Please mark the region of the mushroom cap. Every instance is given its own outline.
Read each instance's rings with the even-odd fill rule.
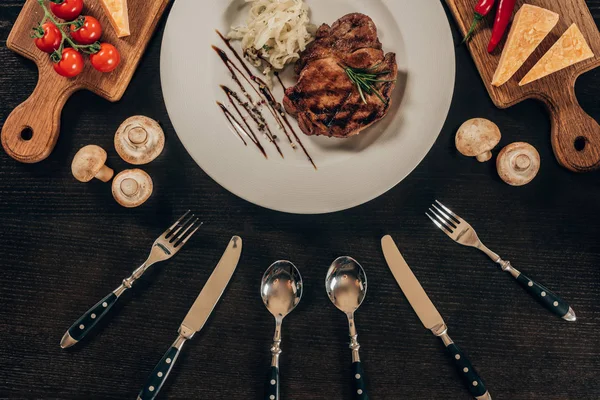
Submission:
[[[538,173],[540,168],[540,156],[537,150],[530,144],[522,142],[515,142],[505,147],[499,154],[496,162],[498,173],[502,180],[508,184],[514,186],[522,186],[527,184],[533,180]]]
[[[104,165],[107,159],[107,154],[105,150],[98,146],[94,145],[87,145],[79,150],[73,159],[71,168],[73,176],[80,182],[88,182],[95,177]]]
[[[491,121],[481,118],[475,118],[467,121],[461,126],[457,132],[455,140],[456,147],[460,153],[466,156],[473,157],[479,156],[488,152],[497,146],[501,138],[501,132],[497,125]],[[490,153],[489,158],[479,161],[487,161],[491,157]]]
[[[127,162],[134,165],[141,165],[149,163],[159,156],[164,147],[165,139],[164,132],[158,123],[152,119],[144,116],[133,116],[124,121],[116,132],[114,140],[115,149],[122,159]]]
[[[153,189],[153,183],[151,178],[145,171],[138,169],[131,169],[129,170],[125,170],[116,175],[112,183],[112,190],[113,196],[118,203],[123,206],[129,208],[137,207],[145,202],[151,196]]]

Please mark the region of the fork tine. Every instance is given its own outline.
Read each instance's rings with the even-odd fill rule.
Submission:
[[[166,237],[167,236],[168,236],[179,223],[186,218],[191,211],[192,210],[189,210],[181,217],[171,226],[162,234]]]
[[[435,219],[426,212],[427,213],[425,213],[434,224],[445,233],[449,236],[453,235],[452,234],[452,232],[448,230],[445,226],[441,224]]]
[[[184,231],[183,228],[179,231],[177,235],[173,241],[175,242],[177,241],[181,241],[184,236],[185,238],[186,233],[199,221],[199,218],[197,218],[191,222]]]
[[[176,245],[179,246],[183,246],[198,230],[203,224],[205,222],[200,222],[200,224],[192,231],[182,240]],[[196,222],[198,221],[197,219]]]
[[[432,207],[446,220],[445,222],[455,228],[457,227],[457,224],[450,216],[440,209],[434,204],[432,204]]]
[[[436,199],[435,202],[440,206],[449,214],[456,219],[459,223],[464,221],[462,219],[461,217],[460,217]]]
[[[183,230],[185,228],[194,220],[195,216],[195,214],[191,214],[188,218],[177,227],[172,233],[169,239],[171,242],[174,237],[175,237],[180,234]]]
[[[434,210],[431,208],[429,208],[430,213],[434,216],[437,221],[441,224],[449,231],[452,233],[456,228],[455,226],[450,224],[441,216]]]

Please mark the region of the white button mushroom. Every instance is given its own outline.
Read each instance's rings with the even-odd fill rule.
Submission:
[[[499,175],[503,181],[512,186],[520,186],[525,185],[532,181],[538,173],[540,168],[540,156],[538,152],[534,147],[527,143],[521,142],[517,142],[508,145],[503,149],[498,156],[496,165]]]
[[[82,148],[76,153],[71,166],[73,176],[81,182],[88,182],[94,178],[96,178],[104,182],[108,182],[114,176],[114,171],[105,165],[107,158],[107,152],[100,147],[95,145],[89,145]]]
[[[149,163],[159,156],[164,147],[165,139],[164,132],[157,122],[145,116],[135,116],[129,118],[121,124],[115,135],[114,142],[116,151],[124,161],[136,165],[141,165]]]
[[[145,172],[139,169],[131,169],[120,172],[114,179],[112,185],[112,190],[113,196],[118,203],[123,206],[129,208],[137,207],[144,203],[151,196],[153,189],[153,183],[151,177]]]
[[[476,157],[478,161],[483,162],[489,161],[492,157],[491,150],[497,146],[501,138],[501,132],[497,125],[491,121],[481,118],[476,118],[467,121],[460,127],[456,135],[455,141],[456,147],[461,154],[470,157]]]

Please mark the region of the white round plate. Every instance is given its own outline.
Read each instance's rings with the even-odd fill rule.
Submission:
[[[232,130],[215,101],[229,104],[219,85],[224,84],[237,89],[229,73],[211,45],[227,48],[216,34],[215,28],[226,34],[230,26],[245,21],[248,7],[243,0],[177,0],[172,8],[164,35],[161,57],[161,82],[168,113],[179,137],[187,150],[201,168],[218,183],[241,198],[269,209],[298,214],[315,214],[339,211],[360,205],[381,195],[402,181],[424,158],[434,143],[444,123],[451,103],[455,79],[455,56],[450,27],[441,3],[436,0],[305,0],[311,9],[311,19],[314,24],[331,23],[348,13],[360,12],[370,16],[376,23],[384,50],[396,52],[399,68],[399,77],[390,112],[385,118],[357,136],[349,139],[338,139],[304,136],[291,116],[291,122],[319,169],[314,169],[300,149],[294,150],[279,131],[279,142],[285,158],[279,156],[273,146],[264,140],[263,144],[268,154],[268,160],[250,143],[246,147]],[[294,83],[292,68],[288,68],[284,82],[288,87]],[[279,102],[284,97],[281,87],[276,84],[274,92]]]

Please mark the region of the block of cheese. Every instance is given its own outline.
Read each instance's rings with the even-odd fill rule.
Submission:
[[[500,86],[507,82],[519,69],[554,27],[558,24],[559,16],[557,13],[535,6],[528,4],[524,4],[516,14],[497,68],[492,81],[493,86]]]
[[[577,25],[573,23],[563,35],[538,62],[528,73],[518,85],[522,86],[549,75],[587,59],[594,57],[594,54]]]
[[[130,35],[130,30],[128,12],[127,0],[100,0],[100,4],[101,3],[106,13],[109,17],[111,23],[113,27],[117,33],[118,37],[124,37]]]

